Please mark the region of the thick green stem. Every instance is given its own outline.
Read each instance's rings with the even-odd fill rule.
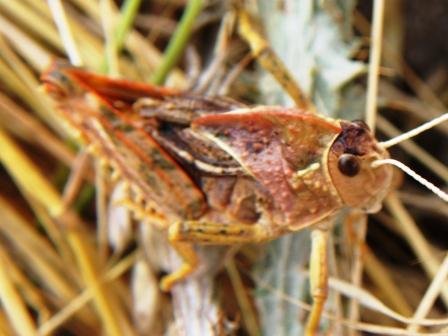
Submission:
[[[105,58],[100,68],[100,73],[109,73],[111,64],[111,60],[115,58],[117,53],[120,51],[123,46],[124,41],[127,34],[131,28],[141,3],[141,0],[125,0],[121,8],[121,14],[113,35],[107,42],[106,53]]]
[[[202,8],[202,0],[191,0],[188,5],[174,34],[166,48],[162,62],[153,76],[151,81],[155,84],[160,85],[164,83],[168,74],[177,63],[181,55],[181,54],[187,43],[191,34],[195,20]]]

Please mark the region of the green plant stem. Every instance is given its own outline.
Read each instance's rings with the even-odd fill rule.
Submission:
[[[161,64],[157,69],[151,80],[154,84],[159,85],[164,83],[168,74],[177,63],[183,49],[184,49],[191,34],[195,20],[202,8],[202,0],[190,0],[187,6],[179,24],[164,53],[164,56]]]
[[[121,16],[116,28],[116,37],[115,41],[117,50],[119,50],[123,47],[124,40],[131,27],[138,12],[141,2],[141,0],[125,0],[121,8]]]
[[[112,56],[110,55],[116,55],[120,51],[123,46],[124,40],[127,34],[131,28],[141,3],[141,0],[125,0],[120,10],[121,14],[115,30],[115,33],[112,39],[109,40],[110,45],[106,49],[106,53],[104,61],[101,65],[100,72],[103,73],[109,73],[109,63]]]

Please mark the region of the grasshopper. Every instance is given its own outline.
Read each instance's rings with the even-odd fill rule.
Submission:
[[[54,62],[41,77],[45,90],[56,102],[65,119],[77,130],[84,142],[88,143],[131,185],[134,202],[150,219],[166,228],[169,241],[184,261],[180,269],[162,279],[161,288],[165,291],[194,272],[199,262],[193,244],[227,245],[265,242],[286,234],[310,227],[312,231],[312,250],[310,260],[310,276],[313,305],[307,328],[307,335],[315,335],[327,294],[327,255],[328,233],[332,219],[342,208],[356,208],[368,212],[374,212],[378,210],[391,185],[393,169],[390,165],[373,166],[374,161],[389,158],[388,152],[380,146],[365,123],[327,118],[299,108],[287,108],[275,106],[249,106],[226,97],[207,97],[131,81],[114,79],[88,72],[62,62]]]

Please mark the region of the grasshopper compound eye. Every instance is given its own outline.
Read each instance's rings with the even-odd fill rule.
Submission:
[[[347,176],[352,177],[357,175],[360,171],[360,164],[358,159],[355,155],[351,154],[343,154],[339,157],[338,162],[338,168],[341,173]]]

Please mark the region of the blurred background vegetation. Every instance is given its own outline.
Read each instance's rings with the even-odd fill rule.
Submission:
[[[213,94],[225,94],[248,103],[293,104],[272,76],[251,59],[248,44],[236,33],[231,2],[215,0],[90,1],[0,0],[0,237],[0,335],[53,335],[204,335],[225,334],[248,335],[301,335],[309,300],[306,271],[309,245],[308,231],[289,236],[262,247],[251,246],[229,253],[224,266],[179,286],[170,296],[158,291],[158,279],[172,268],[172,257],[161,234],[137,219],[131,219],[129,212],[112,201],[120,196],[119,184],[112,180],[98,157],[89,154],[71,135],[47,96],[39,88],[39,75],[54,58],[67,58],[66,46],[54,21],[66,16],[80,54],[80,63],[94,72]],[[367,218],[343,213],[333,235],[332,276],[342,281],[332,283],[330,299],[326,309],[332,318],[323,318],[322,329],[329,335],[447,333],[446,327],[427,320],[427,328],[414,325],[406,317],[445,318],[448,304],[447,267],[448,206],[417,183],[397,172],[396,191],[386,200],[384,210]],[[339,0],[247,1],[247,7],[272,46],[323,114],[344,119],[362,119],[365,114],[368,63],[371,46],[372,1]],[[445,112],[448,101],[448,24],[448,2],[441,0],[385,0],[378,102],[377,133],[380,140],[393,137]],[[447,124],[443,124],[391,150],[392,156],[443,188],[448,180]],[[211,265],[224,255],[222,250],[205,251]],[[57,11],[57,3],[63,4],[63,11]]]

